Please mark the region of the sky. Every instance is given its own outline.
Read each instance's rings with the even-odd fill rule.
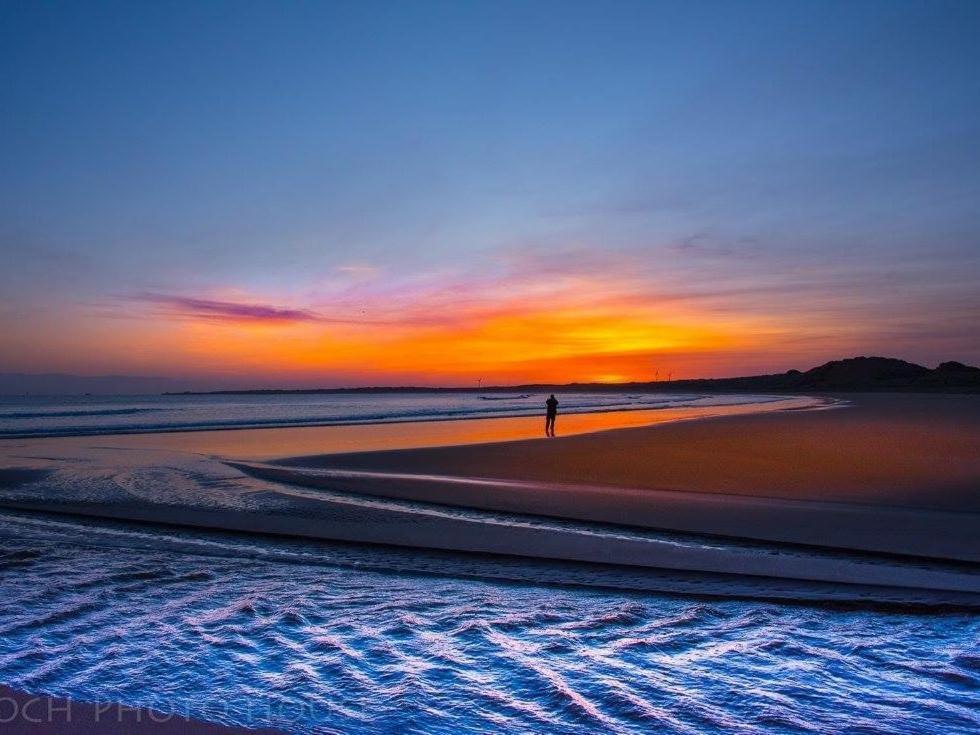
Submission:
[[[980,360],[980,2],[912,2],[508,2],[2,2],[0,16],[0,372],[165,376],[214,387],[425,385],[641,380],[779,372],[858,354],[895,356],[933,366],[941,360]]]

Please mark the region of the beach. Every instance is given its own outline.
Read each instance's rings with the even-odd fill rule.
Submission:
[[[980,561],[980,397],[974,396],[838,395],[845,403],[828,410],[784,410],[602,432],[554,440],[349,454],[334,454],[278,460],[271,464],[288,468],[319,470],[329,474],[281,474],[265,469],[264,474],[409,499],[575,519],[915,555]],[[468,477],[502,482],[466,485],[449,479]],[[355,477],[330,475],[331,470],[365,473]],[[533,487],[505,484],[509,481],[532,483]]]
[[[829,723],[844,710],[857,722],[874,700],[882,713],[901,706],[911,681],[930,689],[933,701],[914,717],[965,733],[976,723],[963,711],[958,687],[978,677],[971,649],[980,597],[978,396],[849,394],[808,397],[770,396],[736,402],[558,415],[557,439],[543,438],[543,416],[514,416],[320,426],[12,438],[0,441],[0,567],[6,598],[0,604],[0,670],[13,690],[177,712],[190,716],[155,732],[218,733],[210,721],[300,734],[329,722],[356,729],[412,728],[404,713],[438,701],[437,730],[487,731],[502,727],[630,731],[639,710],[645,726],[663,716],[642,702],[680,695],[660,688],[680,676],[708,698],[727,690],[726,676],[745,676],[741,662],[779,682],[779,698],[844,690],[853,706],[830,696],[805,707],[813,719]],[[922,636],[946,641],[942,660],[909,674],[904,663]],[[841,650],[851,650],[856,671],[825,679]],[[623,701],[608,682],[637,682],[643,699]],[[718,707],[700,699],[690,705],[698,720]],[[736,716],[766,729],[765,713]],[[591,657],[595,677],[581,671],[581,656]],[[799,630],[808,630],[805,654],[799,647]],[[811,659],[820,664],[785,672]]]
[[[736,405],[595,413],[559,417],[559,429],[573,434],[553,439],[525,438],[539,430],[533,417],[364,425],[9,440],[24,466],[5,468],[3,504],[9,508],[251,533],[627,567],[633,570],[629,588],[667,591],[685,588],[656,576],[664,570],[733,576],[699,587],[718,594],[820,599],[876,599],[891,602],[971,603],[980,592],[980,578],[974,568],[955,565],[978,563],[980,448],[976,396],[850,396],[764,400]],[[792,580],[788,590],[750,584],[748,579]],[[330,451],[303,456],[280,456],[313,447]],[[344,452],[353,440],[374,451]],[[876,553],[872,560],[836,552]],[[648,580],[637,580],[638,569],[649,571]]]

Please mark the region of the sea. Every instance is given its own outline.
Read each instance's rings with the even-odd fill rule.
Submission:
[[[527,416],[542,414],[546,394],[446,392],[386,392],[380,393],[356,392],[350,393],[292,394],[230,394],[117,396],[0,396],[0,437],[60,436],[232,429],[300,427]],[[560,413],[571,414],[674,408],[740,405],[779,400],[778,396],[750,395],[649,394],[604,393],[570,393],[561,398]]]
[[[441,573],[425,573],[424,552],[161,526],[0,508],[0,682],[22,691],[151,708],[233,725],[274,728],[287,733],[644,733],[964,733],[980,732],[980,617],[969,611],[725,599],[562,584],[560,570],[542,570],[535,582],[504,581],[441,563]],[[463,393],[96,397],[13,397],[0,400],[0,445],[28,437],[91,436],[94,447],[116,433],[431,420],[538,414],[541,396]],[[561,397],[564,412],[612,411],[770,399],[742,396],[578,394]],[[154,493],[167,492],[168,475],[160,474]],[[57,440],[30,443],[33,453]]]

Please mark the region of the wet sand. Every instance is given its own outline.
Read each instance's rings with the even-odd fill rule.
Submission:
[[[421,501],[601,522],[980,562],[980,396],[847,395],[848,407],[819,411],[782,411],[624,429],[548,440],[287,458],[274,463],[284,474],[268,467],[252,470],[269,479]],[[458,478],[477,478],[494,482],[468,483]]]
[[[543,437],[544,416],[537,417],[502,417],[299,427],[255,428],[80,436],[0,439],[0,463],[6,455],[26,453],[53,456],[76,453],[92,447],[132,450],[149,449],[251,459],[264,459],[311,454],[478,444]],[[654,425],[663,423],[823,404],[823,399],[785,396],[770,402],[723,406],[693,406],[674,408],[603,411],[564,415],[560,427],[566,436],[612,429]]]
[[[201,432],[191,434],[32,440],[27,448],[38,466],[7,467],[8,507],[247,532],[613,565],[637,569],[705,572],[720,575],[839,583],[846,599],[866,596],[855,588],[870,586],[944,591],[976,597],[980,592],[980,499],[980,396],[872,396],[848,396],[842,407],[802,411],[794,401],[760,413],[758,406],[727,410],[714,417],[545,439],[338,454],[339,443],[325,441],[320,429],[275,429],[276,444],[262,448],[251,443],[261,431]],[[510,419],[430,423],[433,435],[469,436]],[[421,440],[417,424],[394,427],[327,427],[333,431],[376,430],[378,442]],[[871,561],[805,546],[969,562],[966,567],[879,557]],[[308,446],[315,431],[322,454],[268,461],[261,452]],[[59,498],[43,498],[46,479],[34,477],[47,463],[63,476]],[[704,543],[706,535],[797,545],[789,548]],[[83,473],[100,479],[98,497],[73,495]],[[223,456],[206,455],[201,448],[216,449],[231,434],[248,440]],[[633,533],[626,528],[699,534],[683,540]],[[739,584],[713,583],[716,594],[744,594]],[[183,442],[179,450],[157,448],[159,439]],[[72,447],[79,456],[50,459]],[[599,417],[615,426],[624,414]],[[522,431],[544,422],[524,418]],[[559,417],[559,432],[571,417]],[[487,510],[520,515],[493,516]]]

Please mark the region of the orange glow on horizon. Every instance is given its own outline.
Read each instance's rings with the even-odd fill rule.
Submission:
[[[502,313],[443,326],[414,325],[353,327],[304,324],[282,325],[188,321],[181,326],[183,350],[192,365],[233,364],[241,372],[300,380],[328,374],[359,375],[365,383],[389,383],[407,379],[428,384],[470,384],[480,378],[485,386],[497,382],[621,382],[653,380],[656,359],[665,365],[677,356],[750,349],[762,327],[753,324],[708,326],[690,317],[669,319],[648,314],[625,313],[612,309],[585,309],[573,306],[555,310]],[[675,361],[671,369],[679,376],[687,366]]]
[[[811,344],[821,348],[819,335],[829,327],[811,319],[806,329],[772,313],[712,309],[710,304],[658,297],[640,291],[631,281],[599,276],[552,279],[547,288],[520,280],[428,285],[385,293],[344,294],[331,300],[274,309],[238,294],[199,298],[153,296],[151,303],[126,302],[127,309],[78,315],[71,331],[54,321],[41,329],[58,333],[58,339],[38,340],[38,328],[8,335],[27,363],[44,364],[45,370],[97,374],[136,374],[234,382],[243,387],[406,385],[485,386],[496,384],[598,382],[619,383],[659,379],[731,375],[780,354],[796,359]],[[781,342],[790,346],[781,354],[773,348]]]

